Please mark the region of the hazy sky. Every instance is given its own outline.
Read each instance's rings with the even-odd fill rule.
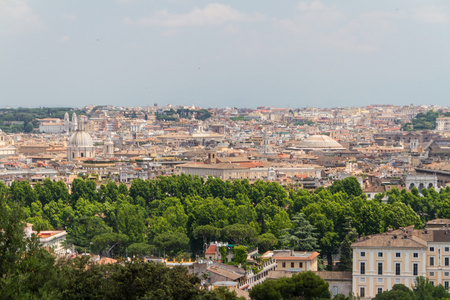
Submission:
[[[255,107],[261,105],[294,108],[308,106],[320,107],[364,105],[375,103],[450,105],[450,1],[379,0],[327,1],[211,1],[115,0],[57,1],[53,0],[23,1],[0,0],[0,108],[8,105],[16,107],[55,106],[59,105],[81,107],[88,104],[107,104],[131,106],[166,104],[198,105],[204,107]]]

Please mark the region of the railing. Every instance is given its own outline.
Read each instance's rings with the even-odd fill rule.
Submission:
[[[250,290],[252,287],[265,281],[269,272],[269,271],[277,269],[276,268],[276,261],[275,259],[271,259],[266,261],[259,267],[258,268],[258,272],[256,273],[255,274],[253,270],[249,270],[246,274],[246,279],[237,285],[239,289],[245,289]]]
[[[252,247],[254,248],[249,248],[247,252],[248,254],[246,255],[250,256],[254,255],[258,253],[258,247]]]

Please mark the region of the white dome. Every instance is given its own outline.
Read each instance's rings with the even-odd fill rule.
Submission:
[[[75,131],[77,132],[73,133],[69,140],[69,146],[84,147],[88,146],[91,147],[93,146],[93,142],[92,139],[88,133],[84,131]]]
[[[334,140],[328,136],[324,135],[314,135],[304,140],[300,143],[299,148],[306,149],[344,149],[341,144]]]

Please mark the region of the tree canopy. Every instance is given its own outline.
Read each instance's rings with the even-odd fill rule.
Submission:
[[[235,294],[222,289],[211,291],[199,288],[200,278],[192,274],[188,274],[188,270],[180,266],[169,268],[162,264],[146,263],[140,260],[120,264],[102,265],[88,262],[89,256],[78,257],[72,260],[57,259],[46,249],[40,247],[37,237],[33,234],[31,238],[25,238],[25,224],[22,220],[24,215],[20,207],[12,201],[6,198],[3,192],[5,187],[0,185],[0,234],[0,291],[1,299],[153,299],[203,299],[232,300],[237,299]],[[94,238],[94,245],[103,248],[126,242],[126,235],[118,233],[105,233]],[[139,245],[131,248],[140,249]]]
[[[286,277],[275,280],[267,280],[260,284],[253,287],[250,291],[250,297],[254,300],[269,300],[278,299],[282,300],[299,299],[311,300],[321,298],[330,298],[330,294],[328,288],[329,284],[327,283],[321,278],[311,271],[295,274],[290,278]]]
[[[212,241],[220,241],[235,245],[258,246],[264,250],[286,247],[304,251],[320,249],[321,256],[328,260],[330,265],[334,254],[341,248],[345,255],[347,265],[351,265],[351,244],[354,238],[348,237],[349,230],[360,236],[384,232],[388,227],[397,228],[412,225],[421,227],[424,222],[436,218],[450,218],[450,206],[447,201],[450,197],[450,188],[442,190],[438,193],[433,189],[423,189],[422,194],[394,189],[386,193],[389,199],[387,205],[379,200],[367,201],[356,178],[348,178],[336,182],[328,189],[318,189],[312,192],[305,189],[290,190],[274,182],[255,181],[252,185],[246,180],[223,181],[217,178],[205,179],[184,175],[161,177],[151,180],[134,179],[129,190],[126,185],[109,182],[101,184],[89,179],[76,178],[73,182],[70,193],[64,182],[53,182],[47,179],[33,187],[27,181],[15,182],[9,187],[0,183],[0,196],[20,208],[24,221],[33,223],[36,229],[64,229],[68,232],[67,243],[74,245],[79,252],[87,251],[112,257],[124,257],[131,245],[149,244],[152,253],[173,257],[186,252],[193,257],[202,255],[206,244]],[[131,253],[136,256],[143,255],[141,251],[133,245]],[[115,246],[114,239],[120,237],[120,242]]]
[[[450,294],[445,287],[440,284],[435,286],[428,279],[424,277],[417,277],[416,282],[413,286],[412,290],[402,284],[395,284],[391,290],[382,292],[377,294],[374,300],[424,300],[431,299],[450,299]]]
[[[436,127],[436,120],[439,116],[439,112],[431,110],[430,110],[425,113],[418,113],[411,121],[406,123],[402,125],[401,129],[405,131],[428,130],[434,130]],[[450,114],[446,113],[443,113],[443,116],[450,116]]]

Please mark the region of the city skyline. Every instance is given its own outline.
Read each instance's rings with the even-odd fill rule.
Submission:
[[[308,106],[313,107],[361,106],[375,103],[400,105],[419,104],[445,105],[448,101],[450,60],[447,56],[450,44],[445,37],[450,27],[450,4],[444,1],[380,1],[362,4],[351,1],[286,1],[282,3],[260,2],[256,5],[237,1],[218,2],[204,1],[171,1],[149,2],[132,1],[57,3],[34,3],[30,1],[5,1],[0,1],[0,73],[1,103],[12,107],[61,106],[83,107],[90,104],[128,106],[167,105],[193,105],[203,107],[246,107],[269,106],[295,108]]]

